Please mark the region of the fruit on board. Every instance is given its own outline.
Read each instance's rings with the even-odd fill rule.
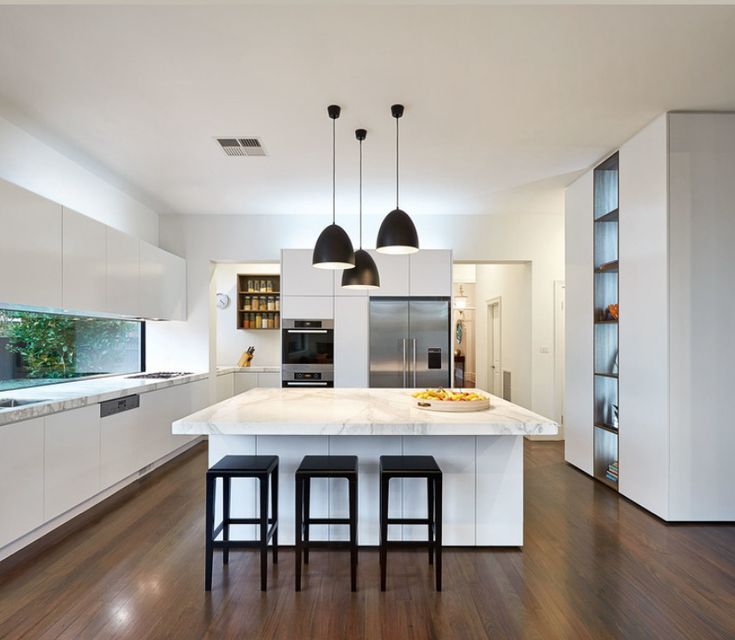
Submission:
[[[463,401],[484,400],[487,398],[481,394],[475,392],[459,391],[454,391],[450,389],[439,388],[438,390],[430,389],[413,393],[411,397],[418,399],[436,401]]]

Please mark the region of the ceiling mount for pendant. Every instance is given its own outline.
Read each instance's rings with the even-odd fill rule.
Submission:
[[[363,129],[357,129],[354,134],[359,142],[360,153],[359,158],[359,248],[355,253],[355,267],[344,271],[341,284],[342,288],[355,289],[376,289],[380,287],[380,279],[378,269],[371,255],[362,248],[362,142],[366,139],[367,131]]]
[[[399,119],[404,115],[404,105],[394,103],[391,107],[391,113],[396,122],[396,208],[387,215],[381,224],[377,238],[376,247],[378,252],[389,254],[408,254],[417,252],[419,248],[418,235],[414,223],[408,214],[399,207]]]
[[[321,232],[314,247],[312,263],[314,267],[324,269],[352,269],[355,265],[355,256],[353,247],[349,237],[342,227],[336,224],[336,129],[335,122],[341,114],[341,108],[337,105],[329,105],[327,109],[328,115],[332,121],[332,223]]]

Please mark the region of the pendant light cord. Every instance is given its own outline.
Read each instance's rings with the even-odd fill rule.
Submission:
[[[336,223],[336,145],[335,141],[336,135],[336,120],[332,118],[333,126],[333,169],[332,173],[333,181],[333,221],[332,225]]]
[[[359,147],[360,151],[359,156],[359,248],[362,249],[362,214],[363,216],[362,207],[362,177],[363,173],[362,162],[362,140],[359,140]]]
[[[399,209],[399,118],[396,118],[396,209]]]

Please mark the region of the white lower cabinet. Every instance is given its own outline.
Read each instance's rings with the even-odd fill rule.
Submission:
[[[44,418],[37,418],[0,427],[0,548],[42,524],[43,520],[44,480]]]
[[[191,402],[189,385],[177,385],[141,395],[140,410],[140,451],[141,467],[149,464],[167,455],[180,446],[186,443],[190,438],[186,436],[172,435],[170,423],[190,413]]]
[[[234,395],[240,394],[259,386],[258,381],[258,374],[255,372],[237,372],[233,374],[234,376]]]
[[[210,397],[210,386],[209,379],[205,379],[190,383],[188,386],[190,387],[191,409],[192,413],[203,409],[211,404]]]
[[[99,405],[94,405],[47,416],[45,420],[45,435],[44,452],[45,466],[44,491],[45,495],[44,518],[47,521],[65,512],[96,494],[100,489],[100,444],[101,434]]]
[[[282,383],[281,376],[281,372],[261,372],[257,374],[258,378],[258,387],[265,388],[280,388]]]
[[[235,389],[234,385],[235,381],[235,373],[229,373],[222,375],[218,375],[216,382],[216,402],[220,402],[229,398],[235,394]]]
[[[109,487],[139,470],[141,466],[139,450],[142,434],[140,423],[141,409],[131,409],[100,419],[101,444],[100,448],[101,484],[101,490]]]

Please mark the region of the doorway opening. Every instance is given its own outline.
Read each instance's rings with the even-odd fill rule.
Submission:
[[[487,367],[488,365],[487,378],[488,383],[487,389],[490,393],[497,396],[504,397],[503,382],[502,355],[502,314],[501,310],[502,298],[498,297],[486,302],[486,325],[487,335],[486,339],[487,351]]]

